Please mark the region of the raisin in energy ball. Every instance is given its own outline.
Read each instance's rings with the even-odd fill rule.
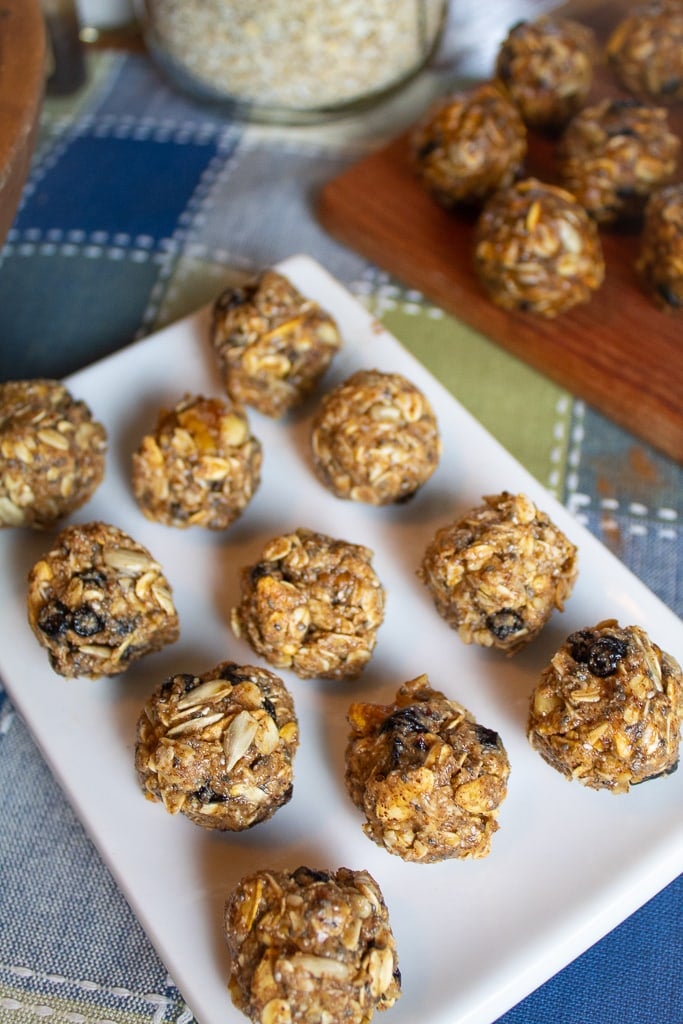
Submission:
[[[242,637],[275,668],[288,668],[303,678],[351,679],[357,677],[368,663],[375,647],[377,631],[383,620],[385,595],[383,587],[371,564],[372,552],[367,548],[299,527],[295,532],[276,537],[267,543],[258,562],[241,570],[241,602],[231,612],[231,626],[236,636]]]
[[[261,443],[252,435],[247,417],[239,405],[213,398],[186,395],[173,409],[160,411],[155,431],[145,436],[133,458],[132,483],[134,495],[142,512],[148,519],[181,528],[195,525],[215,530],[225,529],[245,510],[259,485],[262,456]]]
[[[426,551],[418,574],[429,590],[438,612],[465,642],[514,653],[537,636],[555,609],[561,611],[572,590],[578,572],[576,547],[527,496],[503,493],[484,498],[484,504],[471,510],[453,523],[439,529]]]
[[[587,302],[603,282],[605,270],[602,248],[596,225],[573,195],[564,189],[529,178],[495,194],[485,206],[476,225],[474,256],[475,270],[488,297],[503,309],[530,313],[552,319],[578,304]]]
[[[162,802],[169,814],[181,813],[197,825],[210,829],[240,831],[269,818],[291,798],[293,786],[293,762],[298,743],[298,727],[292,698],[281,679],[266,669],[225,662],[198,676],[183,673],[168,678],[147,701],[138,720],[135,764],[141,788],[148,799]]]
[[[495,83],[488,82],[463,92],[458,92],[440,99],[424,115],[412,135],[412,156],[418,179],[435,200],[447,208],[463,205],[478,205],[498,188],[508,186],[521,174],[527,151],[526,127],[516,107]]]
[[[606,620],[593,627],[573,632],[559,649],[543,672],[531,698],[528,720],[528,737],[532,745],[548,763],[567,778],[576,780],[587,787],[625,793],[633,785],[673,772],[677,768],[681,724],[683,720],[683,675],[677,662],[653,642],[642,628],[635,626],[620,627],[616,620]]]
[[[497,75],[518,107],[526,124],[537,129],[558,129],[583,105],[592,87],[594,65],[597,58],[597,44],[593,31],[579,22],[565,18],[543,15],[533,21],[521,21],[512,27],[497,52],[495,69]]]
[[[508,791],[509,761],[498,733],[478,724],[464,707],[432,688],[424,675],[402,685],[392,705],[354,703],[348,714],[351,731],[346,753],[346,785],[353,802],[367,817],[363,829],[366,835],[389,852],[407,861],[430,863],[450,858],[480,858],[489,854],[492,834],[498,829],[497,812]]]
[[[608,224],[640,217],[647,199],[657,187],[668,183],[675,173],[681,140],[669,129],[666,109],[659,107],[646,106],[631,100],[605,100],[580,111],[571,121],[561,139],[558,150],[558,165],[563,184],[598,223]]]
[[[75,399],[60,381],[46,379],[0,382],[0,527],[29,527],[43,530],[88,502],[103,479],[107,445],[107,435],[104,426],[95,420],[85,402]]]
[[[302,403],[316,385],[341,345],[341,338],[335,320],[315,302],[303,296],[286,277],[273,270],[266,270],[257,278],[244,286],[227,288],[214,303],[211,338],[227,393],[237,402],[254,407],[266,415],[278,418]]]
[[[161,569],[148,550],[117,527],[101,522],[67,526],[57,537],[52,548],[30,571],[28,593],[29,622],[39,642],[47,651],[53,669],[65,677],[85,676],[93,678],[121,674],[135,661],[175,641],[179,634],[178,619],[170,586]]]
[[[614,28],[606,47],[607,59],[622,86],[640,98],[661,103],[677,102],[683,99],[683,3],[679,0],[662,0],[639,4]]]
[[[669,186],[656,191],[649,200],[645,210],[640,252],[637,265],[645,289],[661,309],[668,312],[675,312],[683,309],[683,184]]]
[[[369,1024],[375,1011],[389,1009],[400,996],[401,981],[395,942],[386,904],[376,880],[366,871],[343,868],[331,871],[302,866],[293,871],[261,870],[242,879],[226,900],[224,920],[226,940],[231,959],[230,992],[234,1005],[256,1024]]]
[[[314,470],[322,483],[337,497],[379,506],[407,500],[428,480],[437,467],[441,453],[441,442],[435,415],[426,397],[409,381],[399,374],[361,369],[325,395],[312,423],[311,440]]]

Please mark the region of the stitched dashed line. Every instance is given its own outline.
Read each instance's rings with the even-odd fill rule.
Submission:
[[[424,313],[432,319],[443,319],[445,315],[444,310],[430,303],[419,290],[408,288],[403,288],[390,280],[386,273],[369,267],[364,270],[362,278],[351,283],[348,288],[356,298],[367,307],[372,304],[375,315],[380,318],[383,313],[399,310],[407,315],[413,316]]]
[[[621,504],[616,498],[605,498],[599,500],[597,504],[599,510],[607,515],[603,516],[602,525],[605,531],[620,529],[616,518],[618,514],[629,517],[635,517],[633,521],[626,523],[624,528],[629,535],[635,537],[647,537],[653,528],[656,530],[656,538],[666,541],[676,541],[678,537],[678,522],[679,516],[677,510],[666,506],[653,510],[639,502],[629,502],[622,508]],[[590,508],[593,502],[589,495],[575,491],[568,502],[568,509],[580,521],[587,524]],[[654,517],[655,523],[650,522]]]
[[[226,165],[225,158],[225,150],[234,140],[234,132],[227,131],[223,133],[218,153],[211,159],[203,172],[185,209],[178,219],[178,226],[174,232],[174,240],[179,249],[192,231],[202,223],[206,207],[210,205],[210,196]],[[175,260],[169,259],[161,264],[159,276],[152,290],[141,320],[141,324],[135,336],[139,338],[146,334],[159,315],[166,288],[176,264]]]
[[[61,986],[66,986],[89,993],[98,993],[120,999],[137,999],[156,1007],[163,1012],[173,1002],[169,997],[159,993],[140,993],[121,986],[105,986],[87,979],[72,979],[60,974],[37,972],[30,968],[19,965],[0,964],[0,969],[9,975],[23,979],[33,979],[37,981],[46,982],[56,987]],[[169,986],[174,984],[169,978]]]
[[[588,519],[583,511],[585,505],[590,503],[590,498],[578,492],[579,475],[578,471],[581,461],[582,452],[581,448],[585,432],[584,422],[585,412],[585,405],[579,401],[575,401],[573,406],[574,422],[572,427],[566,459],[567,469],[565,484],[567,493],[566,504],[569,510],[577,519],[585,525]]]
[[[4,691],[0,691],[0,736],[7,735],[13,723],[15,717],[14,710]]]
[[[154,251],[134,245],[104,245],[92,242],[80,244],[69,241],[56,242],[52,241],[35,242],[31,241],[16,241],[9,236],[2,250],[3,259],[12,256],[26,258],[37,256],[53,257],[57,255],[69,258],[80,256],[89,260],[105,259],[120,262],[126,260],[136,263],[150,263],[163,265],[169,259],[169,253],[176,252],[180,247],[172,240],[162,240],[159,246],[160,251]]]
[[[228,132],[221,137],[218,152],[203,173],[207,176],[207,185],[200,191],[201,201],[198,212],[207,212],[211,210],[215,201],[213,197],[217,186],[229,179],[240,164],[240,155],[238,149],[234,148],[229,160],[225,159],[227,148],[231,148],[234,143],[234,132]]]
[[[177,222],[186,229],[188,234],[202,227],[213,207],[212,195],[217,181],[219,181],[226,164],[225,152],[222,148],[209,162],[201,176],[185,210]]]
[[[30,1014],[40,1019],[44,1019],[57,1016],[61,1020],[66,1021],[70,1024],[116,1024],[110,1018],[106,1018],[87,1015],[80,1012],[57,1010],[46,1004],[28,1002],[6,997],[0,997],[0,1009],[8,1011],[19,1011]]]
[[[95,1016],[75,1011],[67,1011],[60,1008],[55,1008],[43,1003],[33,1003],[8,997],[0,997],[0,1009],[11,1011],[20,1011],[28,1013],[41,1019],[56,1017],[61,1021],[66,1021],[70,1024],[116,1024],[111,1018]],[[164,1007],[159,1011],[155,1011],[152,1019],[154,1024],[162,1024],[164,1017]],[[182,1019],[192,1020],[192,1015],[187,1016],[184,1011],[178,1018],[179,1023]]]
[[[566,425],[565,420],[569,404],[569,396],[563,395],[558,398],[555,408],[556,418],[552,431],[553,443],[549,453],[550,468],[548,474],[547,487],[555,497],[559,497],[559,491],[561,480],[564,457],[566,433]]]
[[[115,260],[129,259],[135,262],[161,262],[181,248],[181,241],[174,237],[155,240],[152,236],[141,234],[132,235],[124,232],[110,232],[99,230],[90,232],[80,229],[48,229],[44,232],[37,228],[27,228],[20,231],[16,228],[11,228],[7,235],[3,255],[14,255],[22,257],[31,257],[37,255],[53,256],[58,254],[69,257],[81,255],[89,259],[105,258]]]
[[[629,502],[622,510],[622,504],[618,499],[611,497],[599,499],[598,504],[600,508],[606,511],[617,513],[621,511],[624,514],[641,518],[648,518],[653,516],[665,523],[677,523],[679,516],[677,509],[664,506],[653,510],[647,506],[639,502]]]
[[[88,136],[96,138],[132,139],[136,141],[149,141],[179,145],[207,145],[213,143],[227,131],[224,125],[205,122],[181,121],[169,118],[158,119],[122,114],[104,114],[88,113],[75,120],[69,128],[69,138]]]

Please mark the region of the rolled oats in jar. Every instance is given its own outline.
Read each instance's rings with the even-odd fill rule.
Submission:
[[[334,4],[311,0],[205,0],[137,0],[145,38],[152,55],[180,86],[203,99],[233,103],[237,112],[256,120],[292,122],[316,121],[382,95],[413,76],[430,57],[439,40],[448,0],[337,0]]]

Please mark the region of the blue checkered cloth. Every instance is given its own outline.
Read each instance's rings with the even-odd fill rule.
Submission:
[[[69,100],[50,100],[46,105],[34,163],[18,214],[0,257],[0,378],[66,375],[210,301],[233,272],[259,269],[299,251],[312,255],[388,322],[394,332],[420,355],[420,331],[444,332],[462,347],[461,367],[486,365],[486,395],[450,379],[447,384],[564,503],[679,615],[683,608],[681,520],[681,468],[450,319],[323,232],[312,211],[311,198],[324,182],[412,119],[425,100],[419,90],[366,115],[314,129],[266,128],[232,122],[220,111],[200,107],[169,89],[142,55],[103,53],[91,59],[87,88]],[[0,688],[0,1022],[33,1024],[37,1018],[72,1023],[192,1021],[189,1011],[35,747],[29,733]],[[500,1019],[504,1024],[683,1024],[683,878],[678,879],[619,927]],[[509,373],[515,373],[521,402],[533,389],[539,420],[509,415],[502,425],[495,412],[505,401]]]

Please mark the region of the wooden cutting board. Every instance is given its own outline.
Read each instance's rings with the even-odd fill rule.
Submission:
[[[29,168],[35,142],[42,100],[45,75],[45,36],[42,10],[38,0],[5,0],[0,7],[0,246],[12,223]]]
[[[418,289],[429,299],[489,337],[672,458],[683,463],[683,313],[669,314],[659,311],[641,289],[633,266],[640,246],[638,231],[601,230],[606,266],[606,281],[590,302],[549,321],[527,314],[512,314],[499,309],[485,297],[474,274],[471,257],[474,219],[441,210],[417,182],[410,161],[408,132],[362,160],[324,186],[318,198],[317,215],[328,231],[407,285]],[[629,2],[593,3],[577,0],[561,10],[593,26],[601,42],[629,6]],[[548,181],[556,181],[554,143],[530,135],[529,173]],[[622,95],[609,69],[598,69],[593,97]],[[683,104],[669,111],[671,127],[683,137]]]

